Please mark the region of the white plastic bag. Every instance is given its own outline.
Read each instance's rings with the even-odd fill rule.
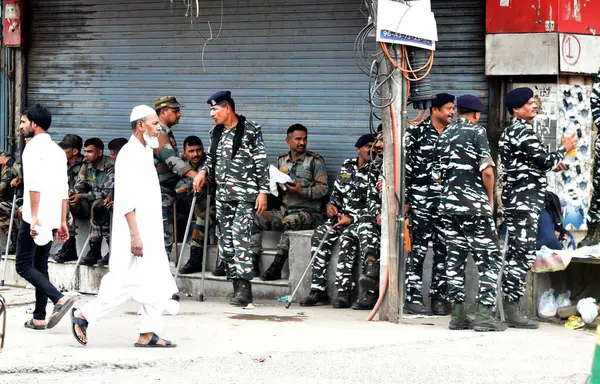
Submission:
[[[538,307],[538,316],[545,318],[554,318],[556,315],[558,307],[557,306],[556,300],[554,296],[554,289],[549,289],[544,292],[540,299]]]
[[[590,298],[581,299],[577,304],[577,310],[581,316],[582,320],[587,324],[593,323],[598,314],[599,308],[596,304],[596,300],[590,297]]]
[[[570,297],[571,293],[568,289],[566,292],[558,295],[556,299],[557,308],[561,308],[571,306],[572,304]]]

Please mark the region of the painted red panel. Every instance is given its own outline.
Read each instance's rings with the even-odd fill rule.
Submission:
[[[559,32],[567,33],[586,34],[590,34],[594,35],[598,32],[600,32],[600,1],[596,0],[560,0],[559,17]]]

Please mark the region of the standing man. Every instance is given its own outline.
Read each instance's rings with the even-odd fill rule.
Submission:
[[[410,214],[410,226],[412,249],[407,258],[406,300],[404,307],[406,313],[432,315],[447,315],[449,310],[446,298],[446,286],[445,269],[446,252],[438,210],[441,187],[432,181],[431,174],[436,144],[447,125],[452,122],[454,115],[454,104],[455,96],[445,93],[440,93],[434,98],[430,112],[431,117],[426,119],[417,126],[410,126],[407,131],[406,150],[406,213]],[[422,293],[423,267],[430,241],[433,243],[433,260],[431,286],[429,292],[431,299],[431,310],[424,305]]]
[[[26,146],[22,155],[25,178],[24,185],[23,221],[20,226],[17,240],[16,269],[18,274],[35,287],[36,301],[32,319],[25,323],[25,328],[38,329],[46,329],[46,308],[48,297],[54,304],[54,309],[48,320],[47,328],[53,328],[62,318],[75,302],[75,297],[65,297],[50,283],[48,273],[48,257],[52,242],[52,230],[57,229],[57,239],[63,244],[70,238],[66,220],[68,201],[68,181],[65,152],[53,142],[47,132],[51,124],[51,115],[47,108],[39,104],[33,104],[22,114],[20,125],[24,137],[33,137]]]
[[[507,327],[496,320],[492,312],[496,301],[498,273],[500,269],[502,255],[497,242],[492,206],[494,187],[493,163],[485,129],[477,124],[485,107],[477,97],[465,94],[457,99],[459,120],[447,126],[439,139],[435,165],[432,176],[442,187],[439,210],[447,246],[448,256],[446,263],[448,282],[448,297],[453,306],[449,328],[455,330],[474,328],[475,331],[504,331]],[[479,272],[479,288],[475,321],[472,325],[465,311],[465,269],[467,256],[470,251]]]
[[[193,169],[180,157],[176,141],[172,131],[172,127],[179,123],[181,115],[180,109],[183,105],[178,103],[174,96],[166,96],[155,101],[155,110],[159,118],[160,122],[161,131],[159,135],[159,147],[154,149],[154,162],[158,175],[161,189],[162,201],[162,209],[164,229],[164,237],[165,249],[168,257],[170,256],[174,240],[173,203],[176,197],[175,188],[180,179],[185,176],[193,179],[197,175],[197,171]]]
[[[110,246],[110,211],[109,206],[114,186],[114,161],[110,158],[103,155],[104,145],[100,138],[90,138],[84,142],[84,154],[86,161],[81,168],[76,184],[70,192],[71,196],[70,205],[76,205],[83,200],[91,207],[90,214],[90,236],[89,253],[80,261],[84,265],[93,265],[102,258],[101,250],[103,237]],[[108,265],[108,253],[99,264]]]
[[[505,106],[512,117],[511,123],[503,132],[499,141],[499,154],[503,168],[502,197],[505,223],[509,232],[508,248],[506,255],[506,264],[503,277],[503,291],[506,322],[509,327],[537,329],[538,323],[526,317],[518,303],[525,292],[526,276],[535,260],[536,240],[539,216],[544,206],[547,186],[546,173],[553,170],[557,172],[564,170],[565,166],[561,162],[568,151],[576,148],[577,140],[576,133],[565,141],[556,152],[548,153],[533,128],[532,123],[537,114],[533,90],[524,87],[512,90],[505,96]]]
[[[256,214],[261,215],[267,207],[267,195],[269,191],[269,179],[267,159],[260,125],[250,121],[235,112],[235,104],[230,91],[219,91],[206,101],[211,107],[211,116],[216,124],[211,133],[211,144],[206,163],[194,181],[194,191],[200,191],[208,175],[213,175],[216,182],[216,214],[219,238],[219,255],[226,262],[228,278],[233,281],[234,295],[230,301],[231,305],[244,307],[253,301],[250,279],[254,277],[250,248],[252,227]]]
[[[158,177],[153,162],[153,149],[157,149],[160,145],[158,137],[161,129],[157,115],[153,109],[144,105],[133,108],[130,118],[133,134],[127,144],[122,148],[115,166],[115,196],[113,228],[113,240],[111,246],[111,257],[109,263],[109,273],[103,277],[96,300],[88,303],[80,310],[72,310],[73,334],[82,345],[87,345],[87,326],[93,324],[119,306],[131,299],[141,304],[141,320],[138,340],[133,346],[138,347],[175,347],[176,345],[158,336],[162,329],[161,316],[167,304],[167,300],[177,289],[169,268],[169,263],[165,253],[161,209],[161,192]]]
[[[291,151],[278,156],[277,167],[281,172],[289,175],[294,182],[293,184],[287,184],[283,197],[283,204],[281,210],[271,210],[257,216],[258,230],[273,230],[283,232],[280,238],[275,259],[269,268],[261,275],[261,279],[267,281],[281,279],[281,271],[289,253],[289,237],[285,232],[291,230],[306,230],[315,228],[323,221],[322,209],[323,199],[328,193],[328,179],[323,157],[307,150],[307,128],[299,123],[288,127],[286,141]],[[253,235],[253,247],[257,248],[253,253],[258,255],[261,242],[261,234]]]
[[[69,238],[60,249],[57,254],[53,255],[54,260],[58,263],[77,260],[78,257],[76,243],[77,227],[75,222],[75,218],[82,219],[89,218],[90,210],[90,205],[85,202],[75,205],[70,204],[67,219],[69,230]],[[73,134],[66,134],[58,145],[63,149],[67,159],[67,167],[69,190],[72,190],[78,178],[79,173],[84,161],[84,158],[81,153],[83,145],[83,141],[80,136]]]

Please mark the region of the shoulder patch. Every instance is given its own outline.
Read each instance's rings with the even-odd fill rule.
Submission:
[[[283,154],[278,155],[278,159],[282,158],[288,155],[288,152],[284,152],[286,153],[281,153]]]
[[[324,158],[320,155],[317,153],[309,151],[307,151],[307,154],[311,156],[324,162]]]

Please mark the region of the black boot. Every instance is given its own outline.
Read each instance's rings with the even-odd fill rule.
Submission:
[[[101,258],[102,259],[98,261],[98,265],[101,266],[108,266],[109,264],[110,253],[109,251],[106,255]]]
[[[578,243],[577,247],[580,248],[595,245],[600,243],[600,223],[594,223],[588,222],[587,225],[588,229],[586,235],[582,241]]]
[[[54,261],[58,263],[64,263],[69,261],[73,261],[77,260],[76,240],[75,236],[71,236],[63,245],[57,254],[53,256]]]
[[[288,256],[288,251],[279,251],[276,255],[274,261],[269,267],[261,276],[261,280],[265,281],[269,281],[281,279],[281,272],[284,264]]]
[[[83,265],[92,266],[102,258],[101,251],[101,247],[102,243],[100,242],[96,242],[94,243],[90,242],[90,248],[87,254],[82,258],[81,263]]]
[[[251,285],[250,281],[239,279],[237,282],[237,290],[234,295],[230,301],[230,305],[236,306],[245,307],[252,303],[253,301]],[[235,282],[234,285],[235,288]]]
[[[350,307],[351,295],[349,291],[339,291],[337,297],[332,304],[333,308],[348,308]]]
[[[310,306],[325,305],[329,304],[329,298],[326,291],[322,291],[314,289],[312,289],[309,294],[306,298],[300,301],[300,306]]]
[[[364,291],[373,291],[379,289],[379,277],[380,267],[379,260],[371,259],[366,259],[364,266],[364,272],[359,279],[359,283]]]
[[[351,308],[355,310],[369,310],[373,309],[377,301],[379,296],[377,292],[365,292],[357,301],[352,304]]]
[[[442,316],[446,316],[450,314],[449,307],[449,303],[445,300],[438,298],[432,298],[431,303],[432,311],[434,315]]]
[[[212,271],[212,275],[215,276],[226,276],[226,264],[222,261],[220,261],[220,262],[216,268]]]
[[[410,303],[406,302],[404,305],[404,311],[409,314],[418,315],[422,315],[431,316],[432,312],[422,303],[418,302],[414,302]]]
[[[252,256],[252,261],[253,267],[254,277],[260,277],[261,273],[260,274],[259,261],[260,255],[256,254],[255,254],[253,255]]]
[[[199,247],[192,246],[190,249],[190,257],[185,265],[181,267],[179,272],[181,275],[194,273],[202,271],[203,248]]]

